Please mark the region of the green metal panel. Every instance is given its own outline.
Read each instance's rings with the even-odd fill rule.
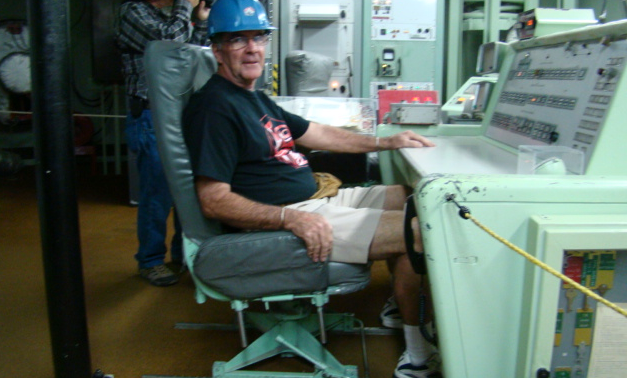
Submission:
[[[484,128],[480,125],[446,125],[448,124],[433,126],[412,126],[388,124],[382,124],[377,127],[377,135],[384,137],[396,134],[405,130],[411,130],[421,135],[429,137],[438,135],[447,136],[477,136],[482,135]],[[399,181],[399,174],[397,166],[394,165],[392,159],[394,157],[401,159],[398,154],[390,151],[382,151],[378,153],[380,170],[381,171],[382,183],[388,185],[401,182],[406,182],[403,180]]]
[[[622,214],[607,215],[539,215],[531,217],[529,237],[529,252],[558,271],[562,271],[564,251],[571,250],[616,250],[625,249],[627,245],[627,215]],[[528,264],[524,281],[525,295],[522,304],[529,310],[524,312],[521,324],[521,346],[517,368],[517,376],[530,377],[540,368],[551,366],[552,355],[556,353],[554,342],[555,338],[557,307],[561,284],[560,280]],[[584,366],[584,360],[579,364]],[[522,334],[523,329],[528,331]]]
[[[445,98],[451,97],[469,77],[475,74],[474,70],[479,45],[483,43],[503,40],[502,35],[515,21],[515,14],[500,13],[501,3],[514,4],[521,4],[523,10],[538,8],[539,0],[522,0],[505,2],[490,0],[449,0],[446,13],[447,31],[446,51],[447,55],[446,63],[446,87]],[[470,4],[474,5],[484,3],[483,18],[466,20],[463,12],[464,6]]]
[[[426,252],[445,376],[454,378],[499,377],[534,378],[540,368],[551,369],[556,316],[558,304],[559,280],[535,266],[469,221],[460,218],[456,205],[446,200],[450,194],[462,205],[468,207],[474,217],[505,239],[558,270],[562,265],[563,251],[570,249],[627,249],[627,173],[624,162],[627,158],[627,153],[622,145],[627,138],[625,123],[620,117],[623,103],[627,100],[627,79],[620,76],[603,121],[603,126],[585,176],[499,175],[453,174],[434,173],[426,176],[419,174],[419,167],[406,163],[407,152],[387,151],[379,153],[384,183],[401,183],[414,187],[424,247]],[[503,72],[509,72],[517,52],[536,48],[543,52],[549,51],[548,46],[566,46],[571,40],[591,41],[615,52],[610,59],[624,56],[624,44],[606,36],[624,36],[627,22],[532,39],[513,44],[503,64]],[[416,126],[383,125],[377,130],[380,136],[390,135],[409,128],[425,135],[459,135],[474,136],[483,141],[491,141],[483,136],[494,113],[497,101],[490,101],[483,126],[472,127],[456,125]],[[506,80],[500,80],[493,92],[497,98],[505,87]],[[496,145],[515,156],[516,148],[492,141]],[[587,104],[590,94],[581,92],[581,101]],[[597,75],[596,61],[587,69]],[[624,75],[623,65],[615,64],[620,75]]]
[[[499,25],[500,11],[501,1],[486,1],[485,6],[485,23],[487,27],[484,33],[483,43],[491,42],[500,40],[500,30]]]
[[[589,163],[587,171],[598,175],[619,174],[627,174],[627,150],[624,145],[627,140],[627,130],[624,109],[623,107],[627,102],[627,71],[624,71],[617,86],[617,90],[612,101],[612,105],[609,109],[603,131],[597,143],[597,147]]]
[[[446,1],[437,0],[436,29],[436,41],[383,41],[370,39],[372,23],[371,24],[372,0],[363,1],[363,27],[362,31],[364,36],[362,46],[362,65],[363,69],[362,82],[362,92],[361,97],[370,97],[369,89],[371,82],[429,82],[434,84],[435,89],[441,93],[444,89],[445,37],[446,33],[445,26],[445,11]],[[376,76],[376,60],[383,48],[393,48],[402,59],[402,69],[401,76],[392,78]]]
[[[447,15],[447,55],[446,66],[447,70],[446,83],[446,90],[445,94],[447,98],[457,91],[464,81],[460,62],[463,55],[462,48],[462,21],[464,0],[450,0]]]
[[[546,273],[538,272],[522,257],[491,237],[469,221],[461,218],[455,205],[446,201],[447,195],[454,194],[461,204],[468,207],[474,216],[501,236],[523,249],[536,250],[536,240],[530,237],[531,217],[547,214],[554,216],[602,219],[607,224],[612,217],[623,217],[627,210],[627,178],[599,178],[595,180],[573,176],[558,180],[554,177],[497,175],[434,175],[423,178],[415,192],[419,201],[417,206],[429,270],[445,376],[456,378],[495,377],[535,377],[535,371],[520,375],[519,358],[537,359],[527,355],[535,344],[529,340],[528,332],[538,332],[531,325],[542,328],[555,321],[555,292],[548,294],[544,301],[552,299],[553,307],[550,319],[542,318],[548,308],[532,308],[541,318],[530,319],[526,314],[529,310],[530,293],[543,294],[537,288],[525,284],[530,269],[543,278]],[[627,234],[624,228],[608,227],[604,230],[623,246],[627,246]],[[545,356],[537,361],[548,363]],[[603,248],[597,239],[597,248]],[[539,303],[537,297],[530,302]],[[539,352],[546,353],[546,347]],[[584,248],[589,245],[578,244]]]
[[[603,12],[602,6],[605,4],[607,8],[605,14],[606,18],[603,22],[609,22],[618,20],[623,19],[627,17],[627,10],[623,1],[612,1],[586,0],[579,0],[579,8],[585,8],[594,9],[596,14],[599,19]]]

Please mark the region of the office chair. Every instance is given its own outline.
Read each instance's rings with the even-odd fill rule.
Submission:
[[[369,266],[328,262],[315,264],[307,257],[304,242],[289,231],[248,232],[223,234],[219,222],[204,217],[195,191],[193,175],[181,127],[182,112],[192,93],[200,88],[218,68],[210,48],[169,41],[153,41],[146,48],[145,63],[153,118],[159,151],[184,234],[184,258],[196,288],[196,301],[203,304],[207,298],[230,302],[237,315],[243,351],[228,362],[214,362],[213,378],[234,377],[358,377],[356,366],[343,365],[322,346],[326,341],[326,329],[345,326],[352,316],[345,314],[327,314],[322,310],[330,295],[351,293],[367,286],[370,279]],[[242,370],[247,366],[276,355],[294,355],[302,357],[313,365],[314,371],[310,373],[275,373]],[[290,308],[290,312],[244,313],[251,301],[262,301],[267,309],[277,307]],[[249,345],[245,331],[247,323],[254,325],[265,333]],[[304,301],[310,302],[316,309],[315,314],[309,312],[312,306],[301,306]],[[320,342],[313,335],[320,335]]]

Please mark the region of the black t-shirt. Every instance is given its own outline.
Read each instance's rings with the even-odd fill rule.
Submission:
[[[307,130],[309,122],[298,116],[283,110],[261,91],[250,91],[237,86],[224,78],[216,74],[197,92],[193,94],[185,110],[183,119],[184,137],[190,153],[191,163],[194,175],[207,177],[230,184],[232,191],[252,200],[270,204],[282,204],[302,201],[308,199],[317,189],[307,159],[295,150],[294,140],[302,136]]]

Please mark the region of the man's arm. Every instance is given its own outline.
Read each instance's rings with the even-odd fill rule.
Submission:
[[[381,150],[391,150],[401,148],[414,148],[435,146],[435,144],[426,138],[411,131],[405,131],[389,137],[383,137],[379,138],[367,135],[359,134],[339,128],[314,122],[310,122],[308,129],[301,137],[296,140],[298,144],[310,149],[321,150],[325,150],[334,152],[357,153],[371,152]]]
[[[194,12],[193,13],[195,20],[193,35],[192,36],[188,43],[199,45],[203,45],[203,46],[208,44],[208,17],[211,9],[207,6],[207,2],[204,0],[200,1],[196,0],[187,0],[191,3],[194,8]]]
[[[138,3],[127,5],[124,12],[121,13],[119,40],[123,47],[132,49],[140,53],[143,52],[148,42],[155,40],[170,40],[182,42],[187,42],[192,39],[194,28],[191,21],[191,14],[194,7],[193,0],[175,0],[172,12],[172,16],[165,22],[160,18],[155,18],[153,13],[144,5]],[[196,15],[206,15],[199,10]],[[206,24],[204,33],[206,36]],[[195,38],[201,39],[200,36]]]
[[[318,214],[298,211],[293,209],[284,209],[278,206],[267,205],[250,200],[242,196],[232,192],[230,184],[208,178],[203,176],[198,176],[195,184],[197,193],[203,213],[206,217],[218,220],[231,226],[243,229],[272,230],[287,229],[305,241],[309,255],[313,261],[325,261],[331,251],[333,236],[331,227],[324,217]],[[283,219],[280,218],[283,212]]]

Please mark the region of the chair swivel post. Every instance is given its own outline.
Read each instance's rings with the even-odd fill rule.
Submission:
[[[320,340],[321,344],[325,345],[327,344],[326,325],[325,327],[323,307],[327,302],[328,304],[329,299],[328,295],[320,293],[316,293],[311,299],[312,304],[314,304],[317,308],[318,317],[320,333]]]
[[[244,316],[242,310],[237,311],[237,312],[238,325],[241,342],[242,348],[246,348],[248,346],[247,337],[245,329]]]
[[[326,345],[327,342],[326,329],[324,321],[323,307],[318,305],[317,310],[319,323],[320,333],[320,340],[321,344]]]
[[[246,348],[248,345],[243,310],[248,308],[248,303],[244,301],[236,300],[232,300],[231,305],[232,309],[236,311],[237,317],[238,326],[240,337],[242,348]]]

